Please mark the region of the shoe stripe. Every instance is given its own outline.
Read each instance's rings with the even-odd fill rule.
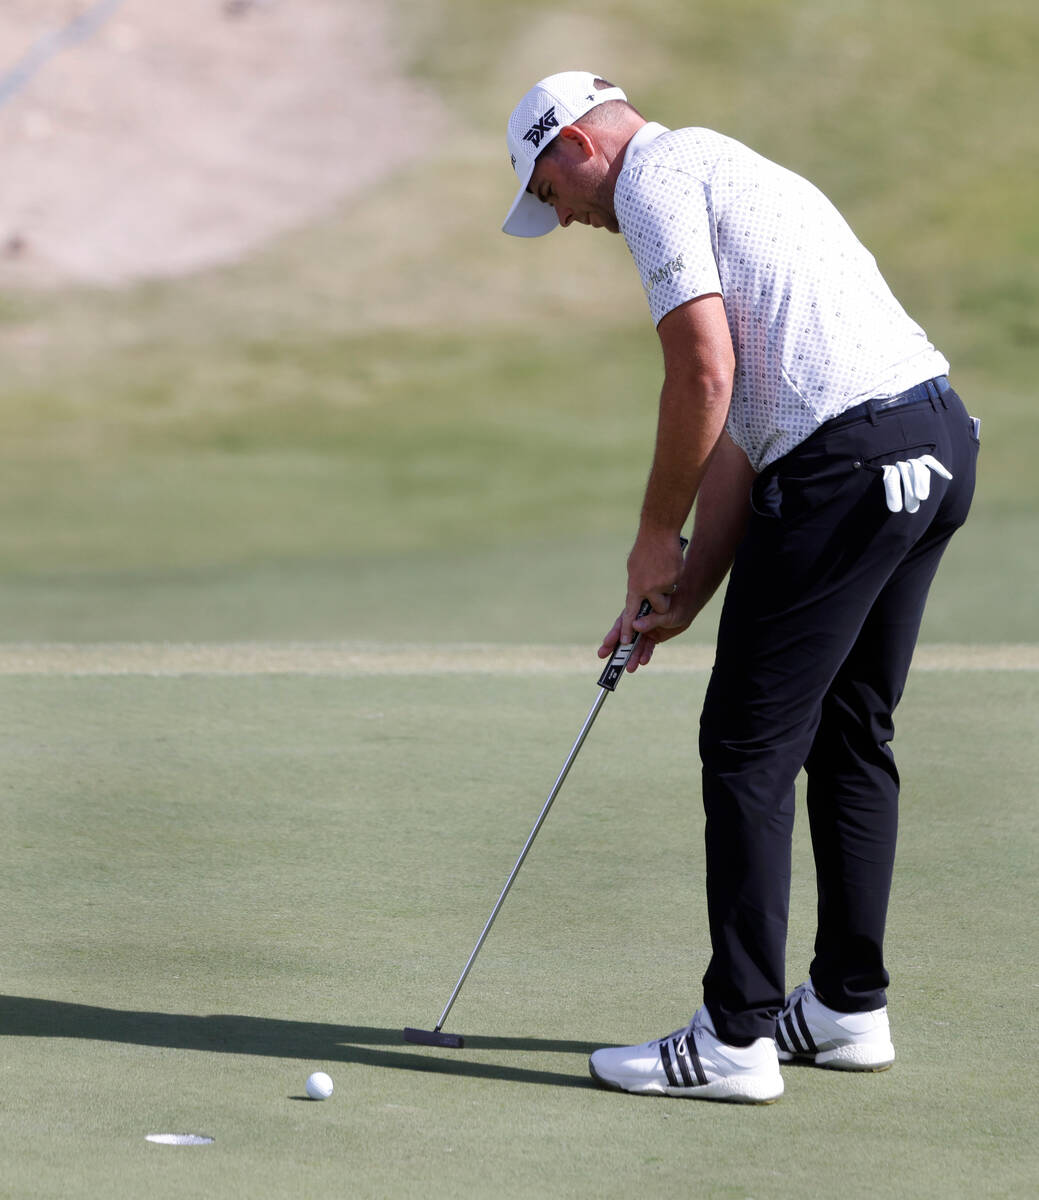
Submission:
[[[807,1047],[802,1044],[794,1025],[793,1012],[788,1012],[781,1018],[781,1023],[785,1031],[788,1047],[788,1052],[795,1053],[800,1053],[807,1052]]]
[[[691,1029],[689,1034],[685,1041],[686,1049],[689,1060],[694,1072],[699,1086],[703,1086],[707,1084],[708,1080],[695,1045],[695,1038]]]
[[[801,1034],[806,1048],[809,1053],[817,1053],[817,1047],[811,1035],[804,1013],[804,1000],[801,996],[796,1005],[794,1011]]]
[[[674,1059],[677,1064],[682,1076],[683,1086],[688,1087],[693,1086],[693,1080],[690,1068],[690,1061],[687,1054],[683,1054],[683,1043],[685,1039],[677,1038],[672,1041]]]
[[[778,1048],[783,1051],[789,1053],[793,1053],[793,1047],[789,1045],[784,1030],[784,1025],[783,1014],[781,1013],[777,1020],[775,1039]]]
[[[686,1081],[686,1086],[694,1086],[693,1078],[695,1074],[696,1086],[703,1086],[708,1082],[696,1047],[693,1033],[691,1029],[687,1034],[674,1042],[675,1048],[675,1055],[681,1067],[683,1077]]]
[[[683,1087],[688,1088],[707,1085],[708,1080],[691,1035],[683,1037],[678,1037],[659,1043],[659,1049],[662,1065],[670,1086],[676,1088]]]
[[[662,1041],[659,1046],[661,1061],[670,1086],[675,1087],[680,1086],[671,1061],[671,1057],[669,1045],[666,1041]]]

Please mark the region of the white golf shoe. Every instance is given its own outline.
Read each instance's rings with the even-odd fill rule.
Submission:
[[[777,1023],[776,1042],[780,1061],[809,1060],[817,1066],[843,1070],[880,1071],[891,1066],[895,1058],[886,1007],[862,1013],[843,1013],[828,1007],[817,996],[810,981],[798,986],[789,997]]]
[[[597,1081],[608,1087],[636,1094],[652,1094],[722,1101],[765,1104],[778,1100],[784,1089],[775,1044],[771,1038],[759,1038],[747,1047],[732,1046],[719,1041],[707,1008],[700,1008],[687,1027],[663,1038],[632,1047],[602,1049],[593,1053],[589,1061],[590,1072]]]

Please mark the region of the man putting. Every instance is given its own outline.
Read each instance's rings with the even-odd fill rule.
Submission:
[[[669,129],[643,119],[619,88],[586,72],[567,72],[542,80],[523,97],[508,121],[508,145],[520,186],[503,230],[529,238],[575,222],[623,234],[640,274],[663,350],[664,369],[655,451],[635,542],[628,559],[626,607],[598,650],[602,658],[640,633],[629,671],[649,662],[655,645],[685,631],[728,573],[729,577],[700,728],[711,958],[703,979],[703,1004],[686,1027],[662,1039],[592,1054],[590,1071],[601,1083],[624,1091],[761,1103],[783,1094],[779,1062],[802,1058],[824,1067],[876,1071],[895,1060],[887,1016],[883,939],[895,848],[899,777],[888,745],[932,578],[949,539],[966,518],[974,487],[978,431],[946,377],[948,363],[896,301],[873,260],[829,201],[811,184],[719,133],[700,128]],[[795,779],[803,766],[808,778],[807,799],[818,885],[818,928],[808,981],[786,995],[784,975]],[[691,544],[683,560],[678,537],[696,501]],[[662,848],[673,866],[681,844]],[[653,612],[636,619],[644,598]]]

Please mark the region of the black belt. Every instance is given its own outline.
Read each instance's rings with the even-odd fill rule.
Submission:
[[[943,396],[952,389],[948,378],[943,375],[916,385],[890,398],[871,399],[853,407],[824,423],[824,427],[833,428],[864,419],[876,423],[877,416],[894,409],[926,401],[931,402],[934,407],[944,406]]]

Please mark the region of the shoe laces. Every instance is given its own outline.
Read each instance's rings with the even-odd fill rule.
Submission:
[[[789,997],[781,1012],[784,1013],[791,1011],[800,999],[814,995],[810,982],[806,981],[796,987]]]
[[[695,1045],[695,1030],[706,1027],[702,1009],[697,1011],[687,1025],[658,1040],[658,1044],[668,1043],[677,1040],[676,1050],[680,1053],[684,1053],[690,1040]]]
[[[657,1045],[669,1044],[676,1040],[683,1043],[687,1038],[693,1026],[687,1025],[655,1040]]]

